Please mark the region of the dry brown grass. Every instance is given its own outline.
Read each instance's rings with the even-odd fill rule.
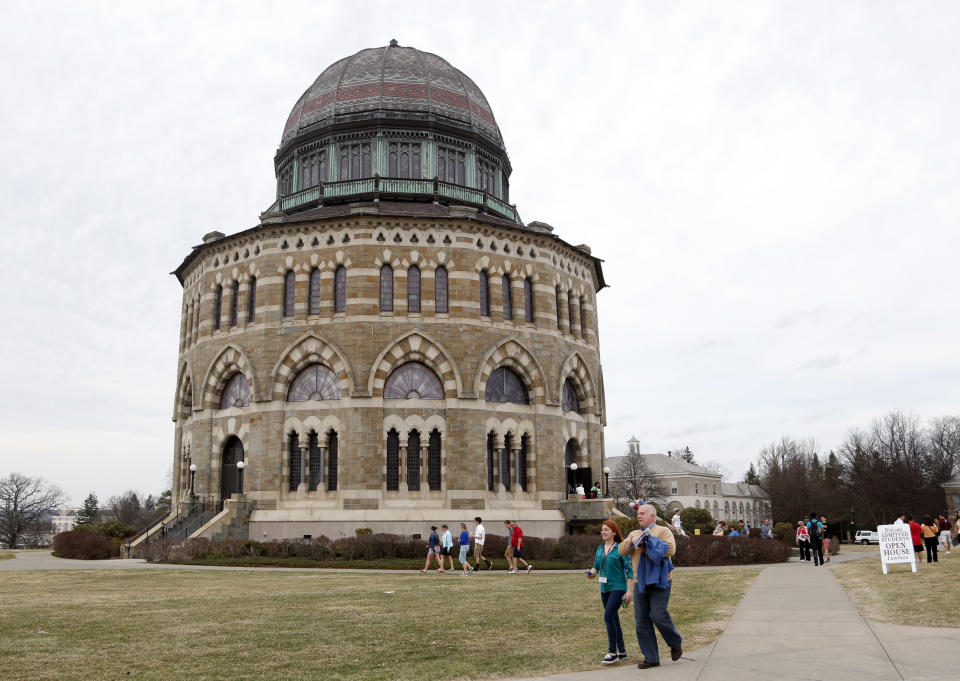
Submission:
[[[943,627],[960,627],[960,610],[956,606],[956,585],[960,575],[960,551],[955,551],[949,556],[941,554],[937,563],[920,563],[918,573],[913,574],[908,563],[888,566],[889,574],[882,575],[880,556],[837,565],[832,569],[857,606],[866,617],[873,620],[905,625]]]
[[[597,585],[578,575],[556,574],[508,576],[502,573],[461,576],[252,572],[111,570],[107,571],[10,572],[0,582],[0,653],[5,679],[24,681],[131,678],[146,681],[178,678],[248,680],[485,679],[597,668],[607,645]],[[713,641],[759,570],[731,570],[676,573],[671,610],[689,650]],[[633,631],[632,609],[621,611],[631,659],[639,659]]]

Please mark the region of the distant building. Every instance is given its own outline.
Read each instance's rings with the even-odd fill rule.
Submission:
[[[946,500],[946,506],[948,513],[952,515],[955,511],[960,510],[960,476],[943,484]]]
[[[698,465],[686,462],[676,452],[641,454],[651,474],[662,481],[663,496],[658,501],[669,515],[688,507],[708,509],[714,519],[727,521],[742,520],[753,526],[759,525],[763,518],[769,517],[771,512],[769,495],[758,486],[745,483],[726,483],[722,481],[722,474],[712,472]],[[616,489],[617,471],[619,465],[626,457],[607,457],[606,464],[611,470],[611,488]],[[632,437],[628,442],[628,452],[640,454],[638,440]]]
[[[72,530],[77,524],[77,514],[82,509],[76,508],[62,508],[58,510],[58,515],[52,517],[51,521],[52,529],[52,534],[56,534]]]

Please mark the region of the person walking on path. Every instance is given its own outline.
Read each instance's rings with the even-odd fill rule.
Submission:
[[[508,532],[509,540],[505,552],[508,564],[508,574],[517,574],[518,570],[518,562],[523,563],[528,574],[534,567],[522,558],[523,538],[523,534],[521,529],[517,523],[505,519],[504,524]]]
[[[475,571],[479,570],[481,560],[485,562],[488,570],[492,568],[492,562],[483,556],[483,548],[485,540],[485,529],[482,523],[482,518],[478,516],[474,518],[476,524],[473,536],[474,542],[474,557],[475,559],[473,569]]]
[[[686,536],[682,526],[682,522],[681,517],[679,511],[676,511],[674,515],[672,516],[671,521],[676,533],[682,536]]]
[[[926,551],[927,563],[934,562],[938,562],[938,541],[939,529],[936,523],[930,515],[925,515],[921,530]]]
[[[950,555],[951,541],[951,532],[953,528],[951,522],[946,518],[945,514],[942,513],[938,515],[937,524],[940,531],[939,542],[946,555]]]
[[[817,518],[815,512],[811,512],[809,521],[807,527],[810,544],[810,549],[813,559],[814,566],[822,566],[824,561],[823,554],[823,526]]]
[[[588,579],[598,575],[601,599],[604,609],[604,620],[608,636],[608,652],[600,662],[605,665],[610,665],[626,658],[625,646],[619,612],[622,603],[628,604],[632,601],[634,583],[632,566],[629,559],[618,552],[618,544],[623,541],[619,526],[615,521],[607,520],[602,523],[600,533],[602,543],[597,549],[593,566],[587,572]]]
[[[453,543],[452,536],[447,524],[443,523],[441,527],[443,534],[441,538],[441,566],[443,566],[444,557],[449,561],[449,570],[454,572],[453,556],[452,558]]]
[[[431,526],[431,533],[428,540],[428,546],[426,559],[424,568],[419,571],[422,573],[427,573],[432,559],[436,559],[439,567],[438,572],[443,573],[444,569],[440,554],[440,539],[438,535],[436,526]]]
[[[830,526],[828,525],[826,516],[820,516],[820,520],[822,528],[822,542],[823,556],[827,563],[831,558],[830,554],[831,538]]]
[[[458,538],[459,548],[459,559],[462,569],[462,573],[465,577],[470,574],[472,570],[468,558],[470,543],[470,534],[465,523],[461,522],[460,525],[461,530]]]
[[[907,523],[909,527],[916,559],[916,563],[918,570],[923,561],[923,548],[922,529],[920,525],[914,521],[914,517],[911,515],[907,517]]]
[[[672,530],[656,524],[656,510],[652,505],[644,504],[637,507],[638,529],[630,533],[625,541],[619,543],[618,550],[621,556],[630,556],[632,568],[635,576],[634,601],[636,632],[639,646],[644,658],[637,666],[642,669],[660,666],[659,655],[654,625],[670,648],[672,660],[677,661],[682,655],[682,637],[677,630],[668,611],[673,565],[670,559],[676,550],[676,543]]]
[[[802,520],[797,522],[797,526],[796,542],[800,551],[800,561],[810,561],[810,543],[808,531]]]

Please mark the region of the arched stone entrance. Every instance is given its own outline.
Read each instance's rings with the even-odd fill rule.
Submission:
[[[592,484],[591,474],[591,469],[588,467],[579,466],[580,452],[579,444],[575,440],[571,438],[567,443],[565,447],[564,459],[566,472],[567,494],[573,494],[578,483],[583,484],[585,490],[589,490]],[[571,463],[578,463],[578,467],[576,471],[570,469]]]
[[[244,459],[244,449],[241,440],[234,436],[227,440],[222,454],[220,499],[222,500],[230,498],[232,494],[240,492],[239,481],[239,472],[236,464]]]

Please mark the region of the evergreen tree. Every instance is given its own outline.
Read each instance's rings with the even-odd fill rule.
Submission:
[[[682,460],[688,463],[695,464],[694,455],[689,447],[685,447],[679,451],[680,457]]]
[[[751,463],[749,468],[745,476],[745,482],[752,485],[760,485],[760,478],[753,463]]]
[[[81,508],[77,515],[77,524],[90,526],[98,522],[100,514],[99,507],[99,503],[95,493],[91,492],[85,499]]]

